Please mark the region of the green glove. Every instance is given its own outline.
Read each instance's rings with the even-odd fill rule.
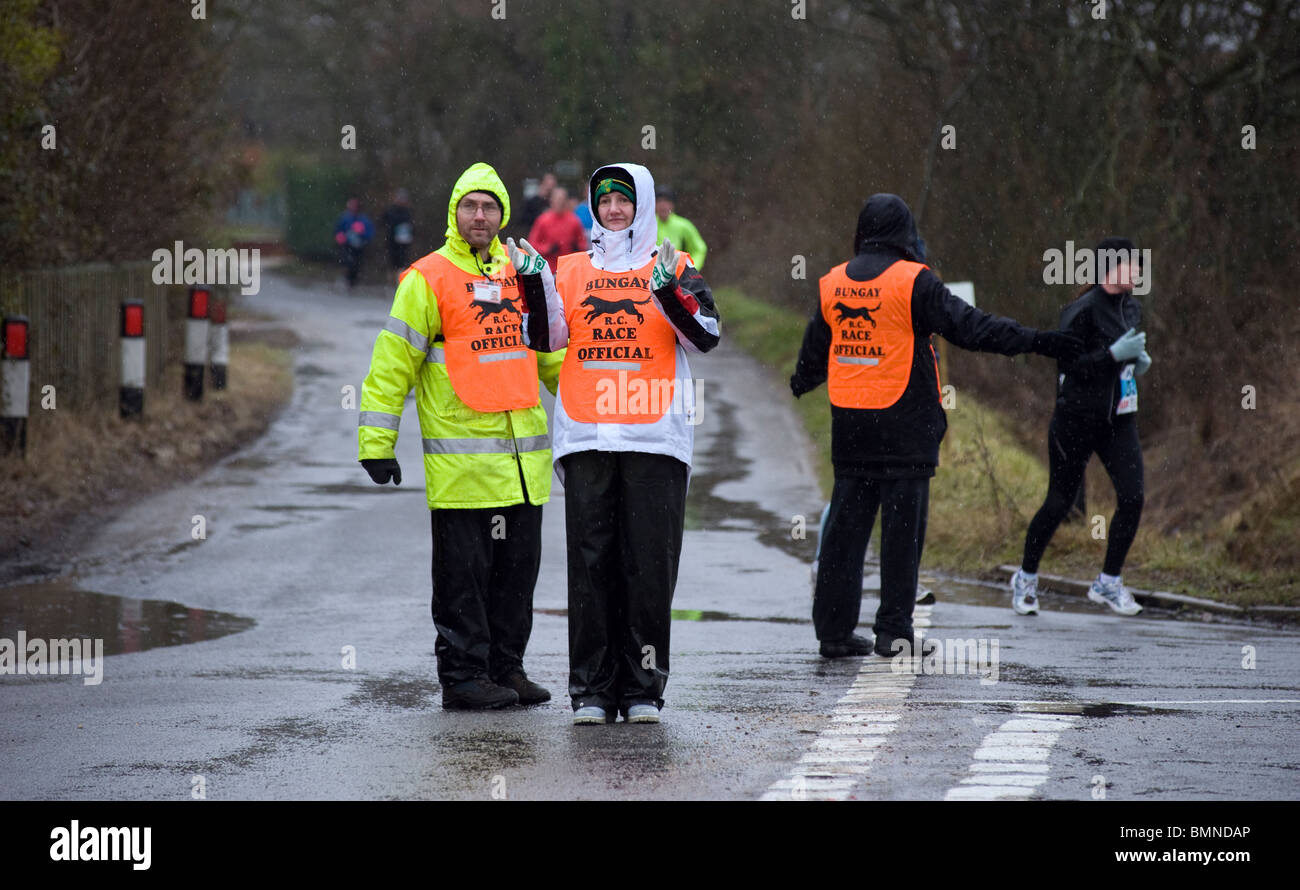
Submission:
[[[520,246],[517,246],[513,238],[509,238],[506,245],[508,256],[518,275],[528,275],[539,274],[546,265],[546,261],[529,243],[526,239],[520,239]]]
[[[1135,370],[1135,374],[1139,376],[1147,372],[1151,366],[1152,360],[1148,353],[1144,349],[1137,358],[1137,362]]]
[[[659,247],[656,261],[651,274],[651,290],[656,291],[666,286],[675,278],[678,254],[668,238],[665,238],[663,242]]]
[[[1145,333],[1137,333],[1135,328],[1131,328],[1109,346],[1110,355],[1118,362],[1124,362],[1136,359],[1145,350]]]

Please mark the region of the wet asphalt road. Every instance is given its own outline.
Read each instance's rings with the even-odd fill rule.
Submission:
[[[1286,799],[1300,799],[1300,634],[1289,630],[1144,616],[1123,620],[1077,600],[1046,595],[1040,617],[1015,616],[1002,589],[928,576],[939,602],[928,612],[930,638],[985,644],[984,672],[897,674],[885,658],[821,660],[811,628],[808,567],[816,537],[791,539],[796,514],[814,527],[821,506],[806,441],[788,408],[788,394],[730,347],[692,362],[703,396],[672,640],[672,673],[660,726],[572,727],[568,712],[562,488],[544,510],[544,551],[527,669],[556,696],[546,706],[476,714],[440,710],[429,605],[429,543],[417,420],[409,403],[398,444],[404,486],[376,488],[355,461],[355,410],[342,407],[341,386],[359,387],[390,297],[305,289],[269,275],[250,307],[283,318],[300,335],[294,400],[264,438],[189,484],[145,501],[96,529],[70,578],[0,590],[1,636],[11,637],[20,611],[32,636],[101,635],[109,651],[99,686],[75,676],[0,676],[0,797],[7,799],[188,799],[200,775],[207,799],[851,798]],[[196,514],[206,520],[206,540],[190,537]],[[862,621],[868,628],[876,601],[866,593]],[[1243,668],[1243,647],[1253,647],[1255,669]],[[346,646],[355,647],[355,669],[342,666]]]

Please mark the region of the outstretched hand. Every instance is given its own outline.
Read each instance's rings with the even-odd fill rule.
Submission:
[[[513,239],[508,237],[506,247],[508,256],[518,275],[525,275],[540,274],[546,263],[545,259],[532,247],[526,239],[521,238],[518,246]]]
[[[656,261],[651,274],[651,289],[657,291],[671,282],[676,275],[678,253],[667,237],[663,242],[659,247]]]

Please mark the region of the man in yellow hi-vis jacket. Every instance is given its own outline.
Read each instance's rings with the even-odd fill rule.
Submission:
[[[359,459],[375,483],[402,482],[394,448],[405,396],[415,386],[432,528],[432,614],[437,633],[435,652],[445,708],[481,709],[547,701],[551,693],[528,679],[521,664],[532,626],[533,590],[540,563],[541,505],[549,500],[552,468],[546,412],[539,399],[539,378],[554,394],[564,354],[539,354],[523,345],[519,331],[524,305],[522,284],[497,237],[510,219],[507,189],[491,166],[478,162],[463,173],[450,194],[445,245],[414,263],[402,275],[387,322],[376,340],[370,369],[363,385],[359,422]]]

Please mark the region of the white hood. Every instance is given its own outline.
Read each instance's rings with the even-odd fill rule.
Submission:
[[[590,234],[592,263],[595,268],[612,272],[622,272],[640,268],[650,261],[657,247],[658,226],[654,211],[655,201],[654,181],[648,169],[641,165],[622,163],[603,166],[592,174],[589,202],[593,221]],[[597,177],[604,178],[619,168],[631,177],[636,193],[636,207],[632,225],[618,232],[610,232],[599,222],[594,199]]]

